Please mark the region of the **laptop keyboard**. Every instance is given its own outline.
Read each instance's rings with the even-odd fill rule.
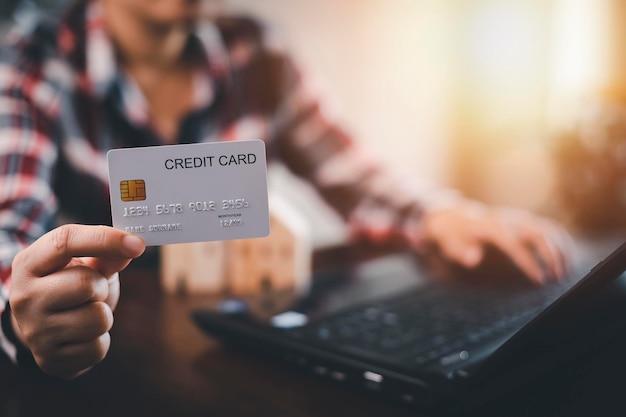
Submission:
[[[380,302],[376,302],[345,311],[301,328],[288,330],[292,337],[352,351],[394,359],[420,367],[433,362],[452,353],[468,350],[509,334],[524,325],[567,289],[567,283],[555,283],[540,288],[507,293],[472,288],[451,290],[438,287],[427,287]]]

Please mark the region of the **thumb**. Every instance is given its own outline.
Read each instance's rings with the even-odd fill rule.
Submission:
[[[113,259],[107,258],[87,257],[79,258],[83,264],[97,271],[104,277],[108,279],[110,277],[126,268],[133,259]]]
[[[111,277],[114,274],[121,271],[128,266],[132,259],[130,258],[114,258],[101,256],[99,257],[82,257],[81,260],[84,264],[94,269],[107,278]],[[145,249],[145,244],[141,238],[133,235],[128,235],[123,239],[122,243],[125,248],[132,252],[142,254]]]

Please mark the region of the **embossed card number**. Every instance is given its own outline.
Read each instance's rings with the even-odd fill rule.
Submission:
[[[109,151],[107,156],[108,162],[113,226],[139,236],[149,245],[261,237],[269,235],[269,219],[265,149],[264,141],[248,141],[226,142],[119,149]]]

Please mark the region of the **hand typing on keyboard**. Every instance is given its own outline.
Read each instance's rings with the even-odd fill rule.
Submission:
[[[406,237],[417,252],[438,277],[452,277],[460,270],[466,272],[480,272],[480,276],[491,275],[502,277],[521,275],[533,284],[541,284],[564,277],[567,270],[567,261],[564,248],[569,241],[568,234],[554,222],[531,214],[522,210],[488,207],[472,201],[459,199],[452,205],[428,210],[416,223],[409,223],[405,229]]]

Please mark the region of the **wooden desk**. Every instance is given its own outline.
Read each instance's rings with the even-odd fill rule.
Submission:
[[[299,373],[286,366],[267,362],[225,348],[199,331],[189,318],[190,310],[206,302],[206,298],[166,296],[159,291],[157,272],[132,268],[122,273],[122,296],[115,317],[110,353],[104,362],[85,375],[69,383],[46,377],[29,375],[17,369],[5,358],[0,359],[0,417],[59,416],[152,416],[184,417],[199,416],[306,416],[416,416],[412,411],[330,382]],[[550,372],[518,391],[468,415],[494,416],[593,416],[624,415],[622,402],[626,364],[626,338],[622,338],[599,351]]]

